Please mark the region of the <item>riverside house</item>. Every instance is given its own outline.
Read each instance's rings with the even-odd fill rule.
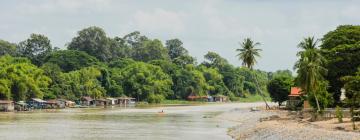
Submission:
[[[88,96],[84,96],[80,98],[80,100],[79,104],[83,106],[89,106],[94,104],[94,100],[90,97]]]
[[[117,99],[113,98],[106,98],[107,102],[108,100],[108,105],[114,105],[119,104]]]
[[[291,87],[291,90],[289,96],[288,94],[289,99],[286,103],[286,107],[290,109],[295,108],[299,108],[300,106],[300,109],[302,104],[303,106],[302,108],[306,109],[310,108],[310,106],[308,102],[309,101],[304,101],[300,98],[306,94],[304,93],[303,93],[301,88],[299,87]]]
[[[5,111],[5,112],[9,111],[13,111],[14,109],[14,102],[10,100],[0,100],[0,111]]]
[[[38,109],[42,109],[46,107],[46,101],[43,100],[38,98],[33,98],[27,103],[33,108]]]
[[[216,102],[228,102],[228,97],[223,95],[215,95],[217,96],[213,96],[213,101]]]
[[[121,97],[117,98],[117,100],[118,104],[123,105],[135,104],[135,98],[128,97],[124,96],[125,97]]]

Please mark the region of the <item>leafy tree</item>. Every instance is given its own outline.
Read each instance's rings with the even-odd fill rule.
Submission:
[[[176,97],[176,98],[181,99],[187,99],[187,97],[191,94],[201,96],[206,96],[208,92],[209,86],[202,72],[198,70],[195,69],[194,65],[187,65],[184,69],[180,69],[176,74],[174,81],[174,85],[173,90]]]
[[[17,55],[16,54],[16,44],[11,43],[4,40],[1,40],[0,38],[0,56],[6,55],[7,54],[13,56]]]
[[[46,90],[48,86],[51,82],[50,78],[44,75],[42,70],[38,68],[27,60],[22,58],[16,58],[6,55],[1,57],[0,58],[0,97],[4,99],[11,99],[17,101],[22,100],[26,100],[30,98],[42,98],[44,94],[44,90]]]
[[[185,66],[189,64],[196,65],[196,59],[193,57],[189,55],[183,55],[178,57],[174,59],[173,58],[173,63],[184,68]]]
[[[338,101],[341,94],[340,89],[345,85],[340,79],[345,76],[351,75],[355,75],[359,66],[360,68],[360,26],[343,25],[336,28],[336,30],[328,32],[329,33],[325,34],[322,40],[321,50],[323,55],[327,61],[326,68],[330,70],[325,78],[329,81],[329,92],[333,93],[333,97]]]
[[[61,69],[58,65],[51,63],[46,63],[42,65],[41,68],[44,72],[44,74],[50,78],[52,82],[49,86],[48,91],[47,89],[44,95],[44,99],[50,99],[58,97],[59,98],[65,98],[66,96],[64,91],[67,89],[63,89],[61,86],[65,81],[64,82],[63,74]]]
[[[344,88],[345,88],[347,99],[347,105],[351,106],[350,107],[350,111],[352,119],[353,124],[353,128],[355,131],[356,127],[355,123],[355,119],[354,117],[356,113],[355,110],[357,108],[360,106],[360,68],[356,74],[357,75],[351,76],[346,76],[341,78],[341,80],[345,82]]]
[[[314,96],[316,102],[317,110],[318,111],[322,110],[320,108],[319,99],[321,95],[316,95],[318,94],[317,92],[320,88],[323,80],[324,80],[323,76],[326,74],[327,70],[323,66],[326,60],[324,58],[319,51],[317,47],[317,41],[313,38],[315,37],[308,37],[303,40],[298,46],[300,48],[304,50],[299,52],[298,52],[297,56],[301,57],[300,58],[296,63],[294,68],[296,69],[298,74],[296,78],[297,82],[304,92],[310,96]]]
[[[200,66],[199,69],[203,74],[206,81],[209,86],[208,87],[208,93],[211,95],[222,95],[233,96],[233,95],[230,91],[226,86],[223,81],[223,76],[219,73],[217,69],[212,68],[208,68],[204,66]]]
[[[168,52],[168,50],[164,47],[163,46],[160,40],[154,39],[156,40],[148,40],[144,41],[140,47],[137,47],[133,48],[133,58],[138,61],[148,62],[152,60],[162,59],[166,60],[169,59]]]
[[[109,39],[110,50],[111,56],[111,60],[115,60],[120,58],[124,58],[131,57],[131,52],[132,52],[130,47],[126,43],[124,39],[122,38],[116,37],[113,39]]]
[[[288,77],[292,77],[292,72],[289,70],[278,70],[274,72],[269,72],[268,75],[268,79],[271,80],[275,78],[281,76],[279,77],[283,76]]]
[[[86,53],[81,51],[71,50],[59,50],[61,51],[57,51],[53,52],[46,57],[45,56],[44,62],[49,63],[57,64],[64,72],[70,72],[68,71],[78,70],[82,68],[87,67],[98,64],[98,60],[94,57],[91,56]]]
[[[168,54],[170,58],[170,59],[174,59],[180,57],[180,56],[184,56],[188,55],[188,51],[182,46],[184,44],[180,41],[182,40],[176,39],[170,39],[172,40],[167,40],[166,43],[166,47],[168,50]]]
[[[46,36],[39,34],[32,34],[29,36],[31,37],[26,40],[19,43],[17,47],[17,50],[20,55],[21,56],[29,58],[32,62],[34,64],[38,66],[40,66],[43,62],[43,58],[52,51],[52,47],[50,43],[50,41]]]
[[[74,50],[83,51],[87,53],[92,56],[96,57],[98,60],[102,61],[106,61],[111,60],[112,56],[110,48],[111,44],[110,40],[106,35],[106,34],[103,29],[98,27],[93,26],[84,29],[78,32],[78,36],[74,37],[70,43],[69,42],[68,49],[70,50]]]
[[[124,40],[125,44],[126,44],[132,48],[138,47],[142,46],[142,43],[148,40],[149,40],[146,36],[142,35],[141,34],[139,31],[135,31],[126,35],[122,38]]]
[[[123,89],[127,96],[135,97],[139,100],[141,101],[148,100],[150,94],[158,94],[158,96],[160,96],[167,97],[167,96],[172,94],[171,88],[172,82],[171,78],[166,74],[162,71],[160,67],[149,64],[148,64],[141,62],[136,62],[122,69],[121,70],[121,75],[117,75],[120,77],[114,77],[114,79],[118,79],[115,81],[122,84],[120,85],[123,85]]]
[[[241,75],[232,65],[228,64],[223,67],[223,68],[220,72],[223,76],[223,80],[227,88],[236,96],[240,97],[244,97],[243,91],[244,87],[244,80],[245,80],[244,76]]]
[[[255,47],[260,45],[260,43],[259,42],[255,42],[250,39],[251,38],[247,38],[240,44],[241,46],[241,48],[235,50],[239,52],[240,53],[236,56],[239,56],[239,59],[243,61],[243,65],[249,68],[250,69],[252,69],[255,64],[257,63],[256,58],[256,57],[260,57],[260,56],[259,52],[263,50],[259,49],[255,48]]]
[[[278,76],[271,80],[268,84],[267,88],[271,98],[273,102],[278,102],[279,106],[281,106],[282,102],[288,100],[288,96],[290,92],[290,88],[293,84],[293,79],[291,76],[287,76],[283,75],[285,76]]]
[[[135,63],[137,61],[132,60],[134,59],[128,58],[124,58],[120,59],[114,60],[108,63],[108,66],[111,68],[124,68],[131,64]]]
[[[208,67],[212,67],[217,68],[221,70],[221,68],[225,66],[227,63],[228,65],[228,61],[224,58],[222,57],[218,54],[214,52],[209,52],[203,57],[208,61],[203,62],[203,66],[204,65]]]
[[[78,70],[69,72],[64,74],[65,83],[64,84],[65,92],[68,92],[62,95],[66,95],[69,97],[74,97],[79,98],[82,96],[90,96],[93,98],[97,99],[105,96],[106,91],[105,91],[104,87],[101,86],[101,82],[97,79],[101,77],[101,72],[98,68],[92,67],[88,67]]]

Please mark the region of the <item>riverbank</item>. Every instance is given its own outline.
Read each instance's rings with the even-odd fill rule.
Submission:
[[[287,111],[269,110],[262,110],[253,112],[244,110],[236,110],[236,109],[229,112],[223,113],[220,117],[227,119],[231,119],[237,124],[229,129],[228,134],[234,139],[251,139],[249,140],[264,139],[276,140],[280,139],[295,140],[300,140],[304,139],[311,140],[325,139],[330,140],[354,140],[360,138],[360,131],[350,131],[348,119],[344,121],[348,123],[339,124],[334,119],[325,121],[311,122],[305,119],[299,119],[291,115]],[[337,130],[340,128],[346,128],[343,130]]]

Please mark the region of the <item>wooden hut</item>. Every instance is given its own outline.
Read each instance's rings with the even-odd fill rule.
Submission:
[[[29,106],[26,102],[22,101],[19,101],[15,103],[15,110],[18,111],[28,111],[29,110]]]
[[[215,95],[217,96],[213,96],[213,101],[216,102],[228,102],[229,101],[227,96],[221,95]]]
[[[65,102],[65,106],[68,107],[73,107],[77,104],[76,103],[72,101],[66,100]]]
[[[108,105],[114,105],[118,104],[118,100],[114,98],[106,98],[107,102],[108,100]]]
[[[46,101],[43,100],[38,98],[33,98],[27,103],[32,107],[38,109],[45,108],[46,104]]]
[[[14,109],[14,102],[10,100],[0,100],[0,111],[5,111],[6,112],[15,110]]]
[[[104,99],[96,99],[95,101],[94,99],[94,104],[97,106],[107,106],[108,104],[108,100]]]
[[[56,100],[47,100],[45,103],[45,108],[58,108],[58,105]]]
[[[80,103],[79,101],[80,105],[85,106],[89,106],[94,104],[93,99],[91,97],[87,96],[84,96],[80,98]]]
[[[123,105],[135,104],[135,98],[133,98],[124,96],[122,97],[117,98],[117,100],[118,104]]]
[[[301,99],[301,96],[303,96],[302,89],[299,87],[291,87],[291,90],[289,96],[288,94],[289,99],[286,103],[286,107],[289,108],[295,108],[300,107],[303,103]],[[308,106],[308,103],[307,104]]]

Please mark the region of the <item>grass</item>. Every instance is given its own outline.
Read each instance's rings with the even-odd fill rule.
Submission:
[[[263,101],[262,97],[260,95],[256,94],[257,95],[252,95],[248,97],[244,98],[237,98],[239,99],[235,102],[254,102]],[[271,101],[270,97],[265,97],[266,102],[267,101]]]
[[[165,100],[160,103],[162,104],[174,105],[177,104],[204,104],[208,102],[197,101],[194,101],[180,100]]]

